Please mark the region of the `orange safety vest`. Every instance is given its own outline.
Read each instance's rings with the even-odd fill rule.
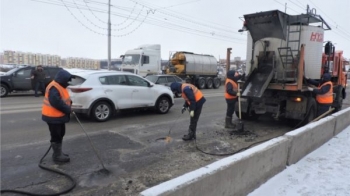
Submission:
[[[198,89],[198,88],[191,84],[184,83],[183,85],[182,83],[182,96],[189,105],[190,105],[190,101],[188,99],[186,95],[183,91],[185,87],[189,87],[191,88],[193,92],[195,97],[195,101],[198,102],[203,96],[202,92],[199,90]]]
[[[227,92],[227,84],[230,83],[231,83],[233,87],[233,91],[234,90],[238,92],[238,87],[237,83],[232,80],[227,78],[225,82],[225,99],[234,99],[238,96],[231,95],[228,93]]]
[[[333,85],[331,81],[327,81],[329,82],[326,82],[320,86],[319,85],[319,89],[320,89],[325,85],[331,84],[329,85],[331,86],[328,92],[324,94],[321,95],[319,94],[316,95],[316,99],[318,103],[325,104],[332,104],[333,102]]]
[[[55,87],[59,92],[62,100],[64,102],[68,105],[70,106],[71,104],[71,100],[69,95],[68,90],[59,85],[57,82],[53,81],[47,86],[45,93],[45,97],[43,101],[42,112],[43,115],[50,117],[63,117],[65,114],[62,112],[51,106],[50,102],[49,101],[49,91],[51,87]]]

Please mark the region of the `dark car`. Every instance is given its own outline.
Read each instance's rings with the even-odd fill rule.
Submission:
[[[174,82],[184,83],[186,82],[179,77],[174,75],[149,75],[145,77],[145,78],[152,82],[156,84],[160,84],[162,85],[169,86],[170,88],[170,84]],[[175,97],[180,97],[181,95],[177,93],[174,93]]]
[[[5,97],[10,93],[14,91],[26,91],[33,90],[34,88],[33,79],[32,81],[31,76],[32,70],[33,72],[36,67],[37,66],[27,66],[23,67],[20,67],[12,69],[5,73],[5,74],[0,76],[1,80],[1,97]],[[46,74],[45,83],[45,87],[53,80],[58,71],[62,70],[62,68],[58,67],[48,67],[44,66],[43,68]]]

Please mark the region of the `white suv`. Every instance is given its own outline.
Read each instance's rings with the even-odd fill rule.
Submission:
[[[106,71],[83,71],[73,73],[74,77],[70,83],[69,90],[70,96],[72,100],[72,108],[75,113],[81,113],[86,114],[91,117],[100,122],[106,121],[113,115],[114,111],[119,110],[135,108],[154,108],[158,113],[163,114],[167,113],[174,103],[173,94],[169,88],[162,85],[157,85],[137,75],[128,72]]]

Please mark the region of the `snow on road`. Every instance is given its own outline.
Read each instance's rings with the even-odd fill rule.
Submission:
[[[350,196],[350,126],[319,148],[306,156],[297,163],[287,167],[286,169],[272,178],[248,195],[249,196],[319,196]]]

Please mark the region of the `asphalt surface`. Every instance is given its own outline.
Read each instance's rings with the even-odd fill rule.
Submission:
[[[187,113],[181,114],[183,99],[177,98],[173,107],[168,114],[160,115],[150,111],[124,112],[118,114],[108,122],[100,123],[94,122],[84,118],[80,118],[83,126],[89,135],[100,155],[105,166],[111,172],[108,176],[98,172],[102,167],[90,145],[77,120],[72,116],[71,122],[66,125],[67,132],[65,137],[63,150],[71,156],[70,164],[59,165],[52,162],[51,153],[43,160],[46,166],[59,169],[71,175],[77,182],[77,187],[66,195],[136,195],[145,189],[211,163],[224,157],[208,155],[197,150],[196,145],[205,152],[219,154],[228,154],[262,141],[281,135],[293,129],[284,122],[279,122],[267,117],[260,118],[257,122],[244,122],[245,130],[254,133],[246,136],[230,135],[224,127],[226,104],[223,97],[223,87],[215,90],[203,90],[206,100],[197,128],[197,142],[185,142],[181,140],[182,135],[186,133],[189,123],[189,117]],[[49,147],[49,134],[47,126],[41,119],[41,105],[42,97],[37,98],[27,94],[21,94],[1,99],[1,189],[12,189],[23,190],[43,194],[55,193],[69,186],[69,181],[64,177],[42,170],[38,166],[38,162]],[[167,136],[170,129],[171,142],[156,139]],[[349,96],[344,102],[344,108],[349,106]]]

